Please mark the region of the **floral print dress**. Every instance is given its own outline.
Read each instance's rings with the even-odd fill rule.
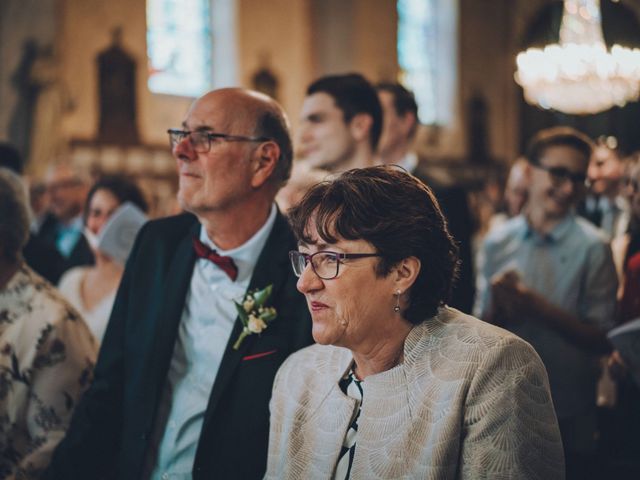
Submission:
[[[27,266],[23,264],[0,292],[0,478],[21,479],[38,478],[47,466],[55,447],[65,434],[75,405],[90,383],[98,346],[84,321],[56,289]]]

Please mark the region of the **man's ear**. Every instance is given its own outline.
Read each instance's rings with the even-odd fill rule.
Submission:
[[[394,268],[394,272],[396,285],[396,289],[404,292],[411,288],[415,282],[421,270],[421,262],[417,257],[413,256],[404,259],[397,264]]]
[[[527,188],[531,185],[532,181],[533,172],[534,168],[532,164],[528,161],[524,164],[523,169],[523,176],[526,180]]]
[[[349,124],[349,129],[353,138],[357,141],[362,141],[366,139],[370,134],[373,122],[372,116],[366,113],[357,113],[351,120]]]
[[[412,112],[406,112],[401,118],[401,124],[402,132],[405,138],[409,138],[414,129],[417,128],[417,120],[416,115]]]
[[[254,188],[259,188],[270,179],[277,165],[280,154],[280,148],[275,141],[267,141],[259,145],[256,149],[253,156],[253,176],[251,182],[251,186]]]

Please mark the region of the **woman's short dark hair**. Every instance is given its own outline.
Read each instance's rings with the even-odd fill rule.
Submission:
[[[573,148],[583,154],[588,162],[593,151],[593,143],[588,136],[571,127],[563,126],[561,127],[554,127],[541,130],[535,134],[529,143],[526,153],[527,160],[534,165],[538,165],[542,157],[547,149],[554,146],[565,146]]]
[[[409,295],[409,306],[405,313],[405,318],[412,323],[417,324],[434,315],[439,307],[448,301],[458,269],[458,248],[448,230],[447,223],[431,190],[416,178],[398,167],[390,166],[378,166],[369,168],[349,170],[333,180],[320,183],[309,190],[300,203],[289,211],[289,221],[298,240],[311,244],[309,219],[314,219],[316,232],[327,244],[335,243],[341,239],[352,240],[364,240],[373,245],[382,256],[376,268],[377,276],[386,276],[392,267],[404,259],[413,256],[421,260],[421,269]]]
[[[86,224],[86,216],[89,210],[89,206],[93,196],[99,190],[107,190],[115,196],[121,204],[129,201],[139,208],[144,212],[148,212],[148,204],[140,187],[131,179],[125,175],[117,174],[110,174],[99,177],[90,189],[87,195],[84,211],[85,219]]]

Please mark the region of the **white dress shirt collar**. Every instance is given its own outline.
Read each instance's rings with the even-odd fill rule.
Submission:
[[[217,251],[218,254],[232,258],[238,269],[238,274],[237,281],[242,282],[249,279],[252,274],[260,254],[274,225],[277,212],[277,208],[274,202],[271,208],[268,218],[261,228],[248,240],[243,244],[235,248],[228,250],[224,250],[217,247],[213,241],[209,239],[205,228],[201,225],[199,237],[200,241],[211,248]],[[205,268],[219,268],[205,259],[201,259]]]

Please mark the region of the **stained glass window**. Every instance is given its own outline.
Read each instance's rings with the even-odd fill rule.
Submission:
[[[204,93],[211,88],[212,54],[212,42],[210,0],[147,0],[147,44],[149,72],[148,86],[151,92],[195,97]]]
[[[454,105],[454,92],[457,63],[456,25],[457,21],[457,2],[452,0],[397,0],[398,22],[397,51],[400,70],[400,82],[414,93],[418,104],[421,123],[445,125],[452,121]]]

